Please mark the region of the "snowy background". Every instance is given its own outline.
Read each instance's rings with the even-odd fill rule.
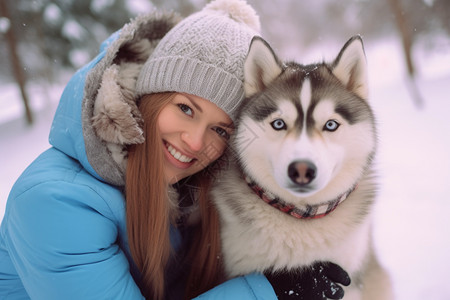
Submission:
[[[420,44],[416,46],[414,53],[419,72],[417,83],[425,102],[423,108],[419,109],[413,104],[405,81],[403,60],[399,40],[386,38],[381,41],[365,43],[368,58],[371,87],[371,101],[378,119],[380,143],[377,165],[379,171],[380,191],[377,205],[374,231],[377,250],[382,262],[392,275],[398,300],[450,300],[450,235],[447,231],[450,227],[450,219],[447,215],[450,211],[450,120],[450,54],[447,40],[446,51],[427,52]],[[32,127],[27,126],[23,116],[20,94],[16,86],[0,82],[0,220],[3,216],[8,192],[19,175],[36,156],[48,147],[48,134],[53,114],[64,85],[68,78],[63,78],[60,84],[47,86],[30,82],[28,88],[36,120]],[[342,45],[320,45],[305,56],[303,62],[334,56]],[[332,50],[332,54],[325,53],[323,49]]]

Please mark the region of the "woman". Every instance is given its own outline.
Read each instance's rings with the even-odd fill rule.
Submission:
[[[37,158],[18,179],[9,196],[5,214],[0,230],[0,299],[149,299],[180,299],[200,295],[207,299],[276,299],[274,289],[264,275],[254,274],[237,278],[222,283],[217,215],[207,198],[208,187],[232,129],[233,114],[243,97],[243,64],[251,38],[259,32],[259,20],[252,8],[242,1],[219,0],[209,4],[201,11],[179,22],[176,16],[157,12],[137,18],[102,44],[100,55],[76,73],[65,88],[52,125],[49,141],[52,147]]]

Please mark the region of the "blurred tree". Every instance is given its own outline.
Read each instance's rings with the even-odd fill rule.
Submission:
[[[275,2],[266,0],[246,0],[253,5],[261,16],[264,35],[273,43],[281,48],[294,44],[294,48],[301,49],[324,40],[336,41],[340,43],[355,34],[361,34],[367,39],[373,39],[392,34],[396,26],[396,16],[391,9],[388,1],[350,0],[342,0],[338,1],[330,0],[303,1],[293,0],[279,0]],[[412,34],[412,45],[417,38],[444,32],[450,36],[450,0],[409,0],[402,3],[402,14],[408,16],[409,30]]]
[[[33,120],[32,114],[29,105],[29,100],[26,90],[26,78],[23,71],[22,63],[18,55],[17,48],[17,41],[16,34],[14,30],[14,26],[11,26],[11,21],[9,28],[6,28],[5,33],[9,50],[9,55],[11,59],[11,68],[18,85],[21,92],[22,97],[24,105],[26,118],[28,124],[32,124]],[[6,2],[0,0],[0,16],[8,20],[12,20],[11,19],[8,6]]]
[[[388,0],[393,13],[395,17],[396,24],[401,37],[403,48],[404,55],[408,73],[410,80],[409,89],[414,102],[417,107],[423,107],[423,99],[418,90],[415,80],[416,71],[412,56],[412,49],[414,32],[414,28],[410,26],[409,14],[408,16],[403,9],[403,5],[400,0]]]
[[[125,5],[124,0],[49,0],[30,1],[26,0],[2,0],[10,3],[12,17],[21,25],[17,29],[22,43],[27,45],[26,50],[36,50],[40,51],[40,56],[47,59],[46,64],[50,62],[58,66],[79,67],[97,53],[99,41],[105,38],[111,33],[119,28],[130,19],[131,15]],[[33,71],[41,71],[38,67],[42,67],[38,60],[28,61],[33,67]],[[38,62],[38,66],[33,65]]]
[[[63,68],[78,68],[90,60],[97,53],[99,43],[114,31],[122,27],[124,23],[128,22],[132,15],[125,5],[125,0],[28,0],[1,0],[2,12],[8,8],[9,14],[3,17],[12,25],[0,38],[7,43],[0,43],[9,47],[11,55],[11,64],[7,61],[1,64],[1,77],[5,80],[14,80],[19,86],[24,102],[25,110],[28,123],[32,121],[31,109],[28,104],[28,97],[26,91],[26,79],[48,83],[53,81],[55,77],[53,74]],[[2,67],[11,65],[11,68]]]

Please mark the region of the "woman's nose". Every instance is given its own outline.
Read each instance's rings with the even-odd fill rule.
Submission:
[[[188,146],[193,152],[199,152],[204,148],[205,142],[205,131],[201,129],[195,128],[197,129],[188,130],[182,133],[181,137],[182,139]]]

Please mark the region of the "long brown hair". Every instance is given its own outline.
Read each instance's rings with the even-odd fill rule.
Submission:
[[[190,265],[190,275],[187,282],[186,299],[191,299],[212,288],[223,281],[224,277],[222,265],[221,252],[220,248],[221,244],[219,230],[219,218],[215,207],[209,197],[209,190],[211,183],[211,174],[207,174],[207,170],[204,170],[201,177],[198,179],[199,195],[199,203],[201,219],[193,239],[191,248],[189,250],[187,258]]]
[[[165,181],[163,173],[163,153],[157,123],[157,118],[162,109],[173,99],[175,93],[161,93],[144,96],[138,105],[144,121],[145,142],[142,144],[130,146],[127,166],[125,192],[126,202],[127,230],[131,254],[134,261],[141,273],[141,280],[138,284],[144,296],[148,299],[163,299],[165,285],[164,278],[166,266],[171,252],[170,237],[170,206],[168,196],[168,185]],[[210,182],[210,176],[206,176],[204,172],[200,172],[195,179],[199,189],[199,202],[201,217],[201,222],[194,236],[191,249],[189,249],[188,259],[190,267],[186,296],[193,297],[217,285],[221,280],[222,269],[220,262],[220,242],[218,216],[209,198],[208,193]]]

